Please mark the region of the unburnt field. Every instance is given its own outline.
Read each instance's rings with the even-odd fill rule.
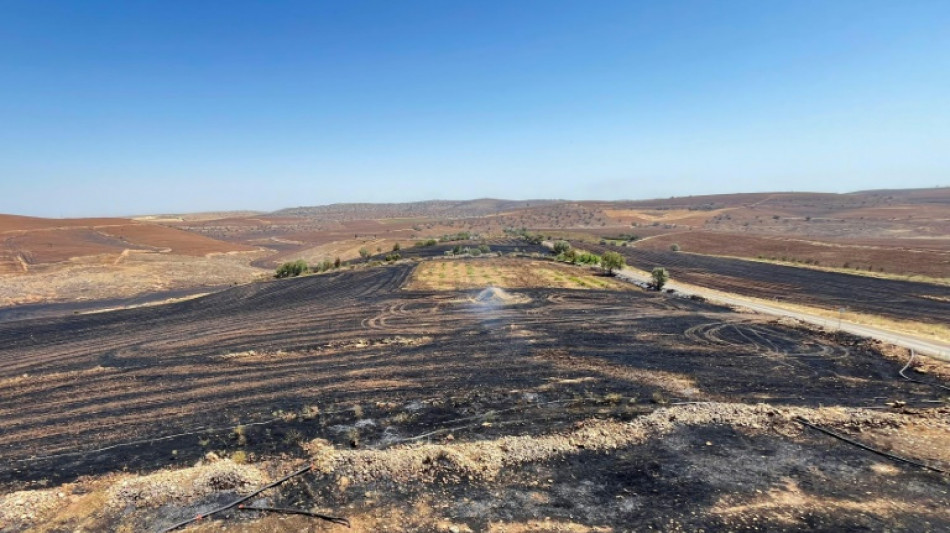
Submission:
[[[615,278],[605,276],[597,269],[582,269],[545,261],[508,258],[500,259],[488,258],[481,260],[454,260],[431,261],[420,264],[416,269],[406,288],[413,290],[478,289],[487,287],[520,288],[547,287],[551,288],[631,290],[632,286]]]
[[[800,419],[945,471],[950,465],[946,368],[930,363],[907,372],[917,383],[899,376],[908,354],[859,339],[819,332],[709,304],[607,283],[584,269],[515,257],[420,261],[241,286],[201,298],[167,305],[97,314],[0,322],[0,530],[160,531],[310,463],[314,469],[254,498],[253,505],[302,508],[349,518],[355,531],[397,531],[866,530],[942,531],[950,527],[948,477],[876,455],[799,424]],[[195,531],[330,531],[342,527],[306,517],[233,510],[188,527]],[[572,289],[571,277],[592,282]],[[558,285],[545,268],[570,282]]]

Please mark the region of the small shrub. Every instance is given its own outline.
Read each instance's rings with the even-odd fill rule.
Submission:
[[[574,249],[570,249],[560,254],[557,257],[558,260],[572,263],[576,263],[577,253]]]
[[[621,402],[623,398],[622,394],[616,393],[609,393],[604,396],[604,402],[609,403],[616,404]]]
[[[317,405],[307,405],[303,410],[301,414],[302,418],[309,420],[313,419],[319,416],[320,410]]]
[[[669,279],[669,274],[667,270],[663,267],[657,267],[652,270],[651,275],[653,281],[653,285],[656,290],[662,290],[663,286],[666,284]]]
[[[680,245],[676,243],[670,245],[670,247],[671,251],[676,252],[680,251],[681,249]]]
[[[239,446],[243,446],[247,444],[247,439],[245,433],[245,428],[242,424],[233,429],[233,435],[236,440]]]
[[[298,430],[294,429],[289,429],[285,434],[283,439],[283,443],[287,445],[294,445],[302,443],[304,439],[304,435]]]

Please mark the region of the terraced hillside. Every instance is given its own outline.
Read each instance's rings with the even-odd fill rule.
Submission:
[[[349,518],[355,530],[584,531],[736,529],[937,530],[950,527],[946,477],[872,454],[801,425],[804,420],[944,470],[949,464],[950,412],[941,399],[947,376],[942,368],[920,367],[910,382],[898,374],[907,359],[886,357],[877,345],[855,338],[836,338],[704,303],[634,289],[550,288],[541,276],[523,276],[512,290],[408,290],[415,262],[242,286],[179,304],[95,314],[0,323],[0,519],[2,532],[37,526],[65,529],[160,531],[309,463],[311,470],[256,498],[253,505],[312,509]],[[339,529],[303,516],[287,518],[233,509],[191,530],[287,531]],[[515,270],[519,258],[471,260]]]

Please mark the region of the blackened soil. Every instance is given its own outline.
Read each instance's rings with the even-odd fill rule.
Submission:
[[[385,448],[401,443],[450,438],[459,441],[556,432],[591,418],[627,420],[672,402],[707,400],[807,406],[885,407],[892,400],[924,408],[939,400],[935,388],[898,379],[899,362],[887,360],[861,339],[828,336],[711,305],[650,292],[540,289],[514,290],[524,303],[512,305],[478,303],[471,292],[422,292],[401,290],[414,265],[401,264],[237,287],[177,304],[88,315],[32,319],[0,324],[0,485],[5,490],[40,487],[119,470],[140,472],[193,463],[211,451],[227,456],[241,450],[252,461],[277,457],[304,458],[301,444],[320,437],[340,448]],[[778,436],[746,436],[728,428],[693,428],[616,454],[577,454],[554,464],[529,465],[507,472],[499,484],[462,483],[414,495],[479,530],[492,520],[556,517],[626,529],[878,529],[880,516],[889,516],[888,527],[923,531],[950,524],[946,516],[912,509],[928,493],[927,508],[948,503],[942,481],[903,468],[887,475],[868,468],[880,460],[820,435],[791,440]],[[825,499],[827,504],[787,522],[745,522],[767,506],[766,498]],[[314,477],[310,490],[357,513],[371,508],[356,495],[379,489],[400,502],[399,487],[354,487],[341,495]],[[898,506],[886,512],[861,512],[860,504],[900,497]]]
[[[777,265],[739,259],[707,256],[687,253],[642,250],[630,247],[609,247],[578,243],[577,245],[601,253],[610,249],[623,254],[628,264],[642,270],[649,271],[658,266],[666,267],[674,280],[747,296],[785,301],[835,310],[845,308],[853,312],[884,316],[896,319],[941,324],[950,324],[950,287],[925,283],[885,279]]]
[[[228,288],[228,286],[210,286],[148,293],[126,298],[119,298],[51,303],[28,304],[0,307],[0,322],[5,322],[37,318],[47,318],[93,312],[100,310],[139,306],[159,303],[166,300],[190,297],[194,295],[215,292]]]

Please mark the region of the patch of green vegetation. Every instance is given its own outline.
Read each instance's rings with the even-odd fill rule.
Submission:
[[[282,279],[280,278],[295,277],[310,271],[307,264],[303,259],[291,262],[286,262],[276,269],[275,278]]]

